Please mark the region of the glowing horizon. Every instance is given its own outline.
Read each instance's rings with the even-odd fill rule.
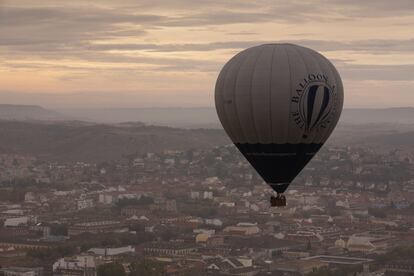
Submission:
[[[85,5],[83,1],[60,2],[52,1],[24,1],[0,1],[0,73],[0,102],[15,104],[37,104],[49,107],[186,107],[214,106],[213,95],[216,78],[223,64],[240,50],[255,45],[272,42],[291,42],[312,48],[322,53],[334,63],[340,72],[345,86],[345,107],[381,107],[414,106],[414,36],[411,29],[414,24],[414,2],[409,0],[348,1],[344,0],[290,1],[289,5],[281,1],[228,1],[210,0],[197,2],[196,9],[193,1],[177,0],[128,1],[97,1],[93,4]]]

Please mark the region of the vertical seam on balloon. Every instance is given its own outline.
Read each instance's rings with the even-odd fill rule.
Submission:
[[[331,122],[331,123],[330,127],[325,129],[321,134],[319,138],[320,138],[318,142],[318,143],[322,143],[323,139],[324,140],[326,141],[329,137],[336,125],[336,122],[335,124]],[[337,82],[337,77],[335,73],[332,69],[332,66],[334,65],[331,65],[329,60],[323,56],[321,55],[323,62],[327,68],[330,72],[330,76],[331,74],[335,80],[335,85]],[[337,89],[336,87],[335,89]]]
[[[319,138],[320,138],[318,142],[320,143],[324,140],[326,141],[329,137],[336,125],[336,123],[331,122],[331,126],[323,131]],[[330,71],[330,75],[332,75],[335,80],[335,84],[337,83],[336,78],[336,76],[332,69],[330,62],[322,56],[324,58],[322,59],[327,69],[328,70]],[[336,88],[335,88],[336,90],[338,89]]]
[[[224,112],[223,116],[226,121],[227,128],[228,127],[230,127],[230,131],[232,135],[228,135],[232,138],[234,138],[234,130],[232,126],[231,128],[231,124],[229,124],[228,116],[227,115],[226,104],[224,94],[224,90],[223,92],[226,83],[227,75],[228,77],[229,68],[232,64],[228,64],[228,67],[226,68],[227,63],[223,68],[224,69],[225,67],[225,70],[222,83],[220,90],[220,95],[222,103],[223,112]],[[232,61],[230,59],[229,63]]]
[[[321,67],[319,63],[319,61],[314,55],[313,50],[312,50],[310,51],[309,52],[310,56],[314,59],[315,63],[319,69],[321,73],[323,73]],[[319,143],[319,141],[315,141],[315,138],[319,136],[315,133],[313,138],[312,142],[316,142]],[[319,140],[321,140],[320,138]],[[322,138],[322,135],[321,136]]]
[[[291,112],[291,102],[290,100],[292,96],[291,86],[292,78],[292,71],[290,67],[291,67],[289,55],[289,53],[286,47],[284,47],[284,49],[286,53],[288,66],[289,74],[289,96],[290,94],[289,103],[289,108],[288,119],[287,117],[288,122],[286,123],[287,129],[286,143],[289,143],[289,128]]]
[[[297,48],[298,46],[294,45],[296,46],[292,47],[296,52],[300,58],[306,69],[306,72],[309,73],[309,70],[306,63],[304,58],[303,57],[301,53]],[[302,143],[303,141],[303,135],[307,132],[303,131],[302,130],[302,134],[298,142],[298,143]]]
[[[265,48],[265,46],[262,46],[262,48],[258,55],[257,55],[256,59],[254,63],[253,69],[250,80],[250,87],[249,91],[250,97],[250,107],[252,119],[253,127],[254,131],[255,130],[257,142],[255,143],[261,143],[261,141],[258,129],[257,129],[255,121],[255,117],[253,103],[253,98],[252,94],[253,82],[256,69],[257,63],[260,57],[263,53]]]
[[[337,99],[337,101],[339,97],[338,88],[338,84],[340,83],[342,93],[341,94],[341,106],[337,105],[337,109],[338,109],[337,113],[339,113],[337,118],[335,124],[332,124],[332,127],[330,133],[332,133],[335,128],[337,123],[338,123],[340,116],[340,115],[342,112],[344,97],[343,90],[344,90],[342,81],[339,73],[335,66],[326,58],[324,57],[326,63],[329,65],[330,69],[333,73],[335,79]]]
[[[238,130],[236,124],[232,124],[232,120],[229,119],[233,116],[227,116],[229,112],[228,108],[225,108],[226,112],[226,116],[229,122],[229,126],[233,133],[233,137],[237,143],[241,135],[238,134]],[[241,62],[242,61],[238,60],[243,58],[243,53],[245,53],[246,52],[242,51],[235,56],[233,61],[230,67],[233,69],[235,67],[236,71],[238,69],[237,67]],[[237,113],[235,97],[235,91],[234,86],[233,84],[233,89],[231,89],[232,94],[232,98],[234,111],[236,113],[236,117],[237,117]],[[224,96],[224,92],[223,95],[224,100],[226,100]],[[238,75],[235,75],[235,80],[237,76]],[[237,56],[239,56],[237,60],[236,58]],[[226,79],[228,76],[229,75],[226,75]],[[227,70],[230,71],[232,70]],[[238,117],[237,120],[238,122]]]
[[[277,47],[277,45],[275,45],[272,50],[271,61],[270,73],[269,84],[269,114],[270,132],[270,142],[271,144],[274,140],[273,135],[273,131],[272,112],[272,87],[273,69],[273,60],[275,51]]]
[[[240,117],[238,111],[236,97],[236,87],[239,76],[240,71],[246,61],[249,55],[246,51],[246,56],[244,58],[240,63],[239,68],[238,66],[236,75],[233,89],[234,93],[234,106],[238,124],[240,131],[240,137],[243,137],[244,139],[239,139],[239,143],[246,143],[247,141],[245,133],[244,135],[244,130],[240,121]],[[249,50],[245,50],[247,51]],[[241,141],[243,140],[243,142]]]

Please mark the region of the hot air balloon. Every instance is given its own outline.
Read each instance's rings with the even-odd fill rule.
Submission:
[[[339,119],[343,105],[343,87],[340,75],[329,60],[317,52],[308,48],[292,44],[266,44],[246,49],[237,54],[224,65],[217,79],[215,90],[215,104],[219,119],[230,139],[263,179],[277,193],[277,197],[271,196],[271,206],[286,206],[286,200],[283,194],[293,180],[318,151],[331,134]]]

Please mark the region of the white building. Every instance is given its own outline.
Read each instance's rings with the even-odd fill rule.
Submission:
[[[88,255],[81,255],[77,256],[61,258],[52,265],[54,275],[55,274],[62,275],[81,275],[96,276],[97,274],[96,269],[99,264],[94,256]]]
[[[107,256],[113,256],[130,253],[134,253],[135,252],[135,248],[131,246],[124,246],[126,247],[112,248],[92,248],[87,251],[90,253],[92,253],[96,255]]]
[[[204,191],[203,194],[203,199],[213,199],[213,192],[211,191]]]
[[[77,209],[79,210],[83,209],[90,208],[94,207],[94,203],[93,199],[81,199],[77,201]]]
[[[222,206],[231,208],[235,207],[235,202],[220,202],[219,205],[219,207],[224,207]]]
[[[200,192],[196,191],[191,191],[190,194],[190,198],[192,199],[196,199],[200,198]]]
[[[205,219],[205,224],[210,225],[219,226],[219,227],[223,225],[223,223],[220,219],[214,218],[212,219]]]
[[[110,194],[99,194],[99,200],[98,198],[99,203],[106,204],[111,205],[109,204],[113,204],[117,201],[116,200],[115,196],[114,196]]]
[[[29,217],[25,216],[21,216],[23,217],[8,218],[5,220],[4,225],[6,227],[14,227],[22,225],[27,225],[29,221]]]
[[[25,202],[35,202],[37,199],[37,195],[36,197],[35,193],[31,192],[26,192],[25,195]]]

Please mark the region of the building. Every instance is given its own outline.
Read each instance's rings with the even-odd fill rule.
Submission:
[[[312,242],[317,243],[322,241],[324,239],[323,238],[320,234],[313,231],[298,231],[294,233],[288,233],[286,234],[286,238],[287,240],[291,240],[303,242]]]
[[[203,194],[203,199],[213,199],[213,192],[211,191],[204,191]]]
[[[220,235],[213,235],[208,238],[206,242],[206,245],[211,247],[215,247],[224,245],[224,236]]]
[[[254,235],[259,233],[260,232],[260,228],[258,226],[254,225],[240,225],[240,224],[236,226],[229,226],[224,228],[223,231],[223,232],[228,233],[232,233],[238,235]]]
[[[92,253],[96,255],[105,256],[115,256],[125,254],[135,253],[135,248],[131,246],[124,246],[126,247],[112,248],[92,248],[87,251],[90,253]]]
[[[99,202],[100,203],[109,205],[114,204],[117,202],[118,198],[116,195],[110,194],[99,194],[98,200]]]
[[[78,235],[82,233],[93,233],[93,234],[109,232],[113,232],[117,230],[122,230],[123,226],[120,221],[96,221],[94,222],[90,222],[78,223],[73,225],[68,228],[68,234],[69,236]]]
[[[94,203],[93,199],[89,199],[91,198],[87,199],[81,199],[77,201],[77,209],[80,210],[88,208],[92,208],[94,207]]]
[[[146,207],[141,206],[137,206],[131,205],[132,206],[127,206],[121,209],[121,215],[128,217],[135,216],[139,217],[145,215],[146,215],[150,212],[149,211]]]
[[[176,212],[177,210],[177,205],[175,200],[167,200],[161,199],[157,199],[153,202],[155,203],[149,206],[150,210],[159,210],[171,212]]]
[[[399,276],[414,275],[414,261],[410,260],[412,261],[394,261],[389,263],[385,265],[385,276]]]
[[[351,266],[368,264],[374,261],[373,259],[363,258],[352,257],[340,256],[320,255],[316,255],[318,256],[313,256],[305,258],[302,259],[305,260],[317,260],[327,264],[331,267],[336,266]]]
[[[206,243],[208,239],[213,235],[209,233],[200,233],[198,234],[197,234],[195,239],[196,243]]]
[[[32,268],[24,267],[7,267],[9,268],[4,268],[0,269],[0,275],[9,276],[42,276],[43,274],[43,268],[41,267]]]
[[[373,252],[385,252],[389,245],[388,245],[392,240],[393,236],[372,235],[366,234],[368,235],[354,235],[350,236],[347,242],[347,249],[352,252],[353,251],[357,251],[366,253]]]
[[[55,262],[52,267],[54,276],[70,276],[74,275],[85,276],[97,276],[97,268],[100,263],[94,256],[86,255],[80,255],[78,256],[68,257],[62,258]]]
[[[240,258],[233,257],[229,258],[225,258],[220,256],[212,258],[210,258],[205,260],[207,267],[206,265],[207,270],[211,272],[214,271],[219,273],[228,272],[235,269],[240,269],[251,268],[253,264],[253,263],[252,259],[239,257]],[[229,274],[232,275],[245,275],[243,274]]]
[[[51,247],[48,244],[40,242],[21,242],[23,243],[17,242],[0,242],[0,248],[3,247],[13,248],[17,250],[22,249],[20,250],[35,249],[47,249]]]
[[[14,227],[22,225],[27,225],[29,221],[29,217],[25,216],[21,216],[23,217],[8,218],[5,220],[4,225],[6,227]]]
[[[207,218],[209,219],[205,219],[205,224],[209,225],[213,225],[219,227],[220,227],[224,224],[223,223],[220,219],[216,218],[210,218],[212,219]]]
[[[173,242],[154,242],[156,243],[151,243],[145,246],[144,249],[144,253],[147,255],[152,256],[156,256],[181,257],[186,256],[196,252],[197,248],[198,247],[194,244],[189,243]]]

